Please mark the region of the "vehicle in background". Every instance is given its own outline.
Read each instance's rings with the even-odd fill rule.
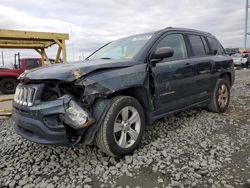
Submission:
[[[16,54],[15,56],[15,60],[14,67],[12,68],[0,68],[0,91],[5,94],[13,94],[15,91],[16,87],[18,84],[19,83],[17,79],[25,70],[28,70],[36,68],[42,66],[42,63],[40,58],[21,58],[20,60],[20,56]]]
[[[240,49],[238,48],[225,48],[226,53],[231,56],[232,55],[238,53],[240,53]]]
[[[232,56],[235,68],[236,67],[249,68],[250,66],[250,53],[235,53],[237,54],[233,54]]]

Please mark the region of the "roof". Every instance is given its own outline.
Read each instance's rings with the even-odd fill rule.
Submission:
[[[172,31],[170,30],[177,31],[185,31],[199,33],[207,35],[209,35],[213,36],[211,33],[199,30],[187,28],[173,27],[167,27],[162,30],[159,31]]]
[[[65,33],[58,33],[40,32],[28,31],[8,30],[1,30],[0,28],[0,48],[13,48],[32,49],[36,49],[47,48],[54,44],[56,44],[56,40],[60,41],[63,40],[67,40],[69,39],[69,35]]]
[[[41,56],[43,66],[44,64],[44,59],[45,59],[49,61],[49,59],[45,51],[45,49],[57,43],[58,47],[58,48],[55,59],[55,63],[58,63],[61,54],[62,52],[63,58],[63,62],[66,62],[66,49],[65,40],[69,40],[69,35],[66,33],[62,33],[40,32],[29,31],[9,30],[1,30],[0,28],[0,48],[22,49],[33,49],[39,53]]]

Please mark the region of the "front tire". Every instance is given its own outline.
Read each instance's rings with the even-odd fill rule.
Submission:
[[[226,111],[228,107],[230,100],[230,85],[228,80],[224,78],[222,78],[217,81],[214,91],[213,91],[210,103],[208,106],[208,108],[211,112],[222,113]]]
[[[122,157],[130,154],[137,148],[141,141],[145,127],[145,118],[144,111],[141,105],[135,98],[128,96],[119,96],[112,99],[112,103],[110,108],[107,113],[102,124],[97,133],[96,137],[96,141],[98,146],[102,151],[111,156]]]

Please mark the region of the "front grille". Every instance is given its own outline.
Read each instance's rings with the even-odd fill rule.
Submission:
[[[14,100],[17,104],[24,106],[32,106],[37,98],[39,93],[38,91],[40,87],[39,85],[21,85],[19,84],[17,88],[15,93]]]

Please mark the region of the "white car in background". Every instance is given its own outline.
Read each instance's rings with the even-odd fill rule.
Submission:
[[[250,67],[250,54],[248,53],[237,53],[233,55],[232,54],[233,61],[235,66],[237,67],[242,66],[240,67],[246,68]]]

